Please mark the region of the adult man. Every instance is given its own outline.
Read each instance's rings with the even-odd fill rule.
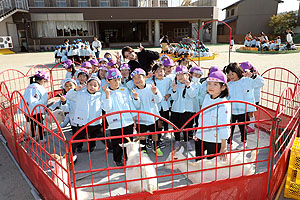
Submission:
[[[100,54],[100,52],[102,48],[101,42],[98,40],[96,36],[94,36],[94,41],[92,43],[92,48],[95,53],[96,58],[98,59]]]

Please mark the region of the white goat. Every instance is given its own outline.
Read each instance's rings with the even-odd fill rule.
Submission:
[[[67,163],[66,156],[60,156],[56,154],[51,154],[51,155],[57,162],[53,161],[55,160],[50,160],[48,161],[48,165],[53,168],[54,176],[53,180],[54,182],[65,195],[69,198],[70,198],[69,192],[69,188],[67,187],[68,183],[68,175],[66,169],[67,171]],[[77,189],[77,198],[80,199],[88,199],[88,193]],[[71,187],[72,197],[72,199],[75,199],[75,192],[73,187]],[[74,163],[77,159],[77,155],[73,156],[73,161]],[[59,165],[60,163],[61,165],[61,166]]]
[[[173,162],[173,170],[179,169],[182,172],[187,172],[187,165],[189,173],[190,172],[202,169],[205,171],[190,173],[188,174],[188,178],[191,182],[196,183],[209,182],[217,180],[228,179],[230,174],[230,178],[237,177],[244,175],[249,175],[254,173],[254,164],[249,162],[255,161],[257,157],[258,151],[251,151],[251,157],[249,158],[246,157],[246,152],[241,152],[228,154],[226,161],[222,161],[219,156],[209,160],[207,159],[200,160],[196,162],[185,161]],[[173,154],[173,160],[175,161],[181,159],[186,159],[186,156],[183,155],[184,148],[182,147],[178,152],[174,151]],[[164,165],[168,169],[172,169],[172,163],[168,163]],[[172,151],[167,160],[168,161],[172,161]],[[212,169],[210,168],[215,168],[217,167],[223,167],[225,168]],[[228,166],[231,165],[235,165],[237,164],[243,164],[236,166]],[[206,169],[210,169],[212,170],[205,170]],[[217,178],[215,177],[217,173]],[[187,176],[187,174],[184,175]]]
[[[138,167],[134,167],[126,168],[126,180],[132,180],[141,178],[141,171],[140,171],[142,168],[142,178],[156,177],[154,178],[146,179],[142,181],[141,185],[141,180],[135,181],[131,181],[127,183],[127,187],[129,191],[129,193],[135,193],[145,191],[151,193],[151,194],[158,189],[157,186],[157,181],[155,167],[152,165],[145,165],[147,166]],[[139,165],[141,160],[142,165],[143,164],[153,163],[147,155],[142,152],[139,151],[139,146],[143,147],[145,145],[139,145],[138,141],[131,142],[129,138],[126,138],[130,141],[123,146],[126,147],[126,150],[128,158],[127,162],[127,166],[134,165]],[[122,143],[120,146],[123,147]],[[140,157],[141,154],[141,159]]]
[[[53,116],[54,116],[58,123],[59,126],[63,121],[64,123],[65,118],[65,114],[64,113],[61,109],[57,109],[57,110],[52,111]],[[54,124],[54,119],[52,117],[51,118],[49,114],[46,114],[46,122],[43,123],[47,123],[47,127],[48,129],[52,129],[51,125],[52,125],[53,122]]]

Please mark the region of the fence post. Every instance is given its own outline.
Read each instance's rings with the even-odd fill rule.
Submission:
[[[274,158],[275,146],[275,142],[277,138],[278,134],[278,126],[281,119],[276,117],[274,118],[273,119],[273,123],[271,132],[270,151],[269,155],[270,155],[269,171],[268,182],[267,191],[267,195],[268,199],[270,199],[269,194],[270,190],[270,186],[273,172]]]
[[[65,152],[66,156],[67,167],[68,181],[68,186],[70,197],[70,199],[75,199],[75,197],[72,197],[73,193],[72,192],[71,175],[70,170],[71,167],[70,167],[72,164],[71,160],[73,160],[72,155],[70,152],[69,145],[69,141],[66,139],[64,142],[65,146],[66,154]],[[75,195],[75,190],[74,193]]]
[[[17,141],[16,130],[15,125],[16,127],[14,118],[13,107],[12,98],[10,98],[10,107],[12,122],[12,126],[14,138],[14,140],[17,156],[17,160],[20,165],[20,160],[18,150]]]

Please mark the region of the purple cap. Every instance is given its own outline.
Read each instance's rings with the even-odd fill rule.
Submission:
[[[77,85],[77,83],[75,79],[67,78],[63,80],[62,85],[64,87],[66,83],[71,82],[75,84],[76,87]]]
[[[49,79],[49,75],[44,71],[38,70],[40,71],[38,71],[33,75],[36,77],[47,80]]]
[[[63,67],[66,68],[72,67],[70,66],[73,64],[72,60],[68,59],[69,60],[64,61]]]
[[[130,70],[130,66],[126,63],[123,63],[122,65],[121,63],[120,70],[127,70],[125,69]]]
[[[110,62],[108,62],[109,67],[110,66],[112,66],[118,63],[114,60],[110,60]]]
[[[140,68],[136,68],[130,75],[132,79],[135,75],[139,75],[140,74],[146,76],[146,72],[142,69]]]
[[[88,70],[85,68],[80,68],[78,72],[77,78],[81,72],[82,73],[83,73],[87,75],[88,77],[89,75],[89,70]]]
[[[210,73],[217,71],[221,71],[219,67],[215,66],[211,66],[209,70],[209,74]]]
[[[197,66],[195,66],[190,69],[190,73],[194,73],[198,74],[203,75],[203,72],[201,68]]]
[[[83,62],[81,65],[82,68],[92,68],[92,66],[90,62]]]
[[[119,70],[115,68],[111,68],[113,69],[109,69],[107,73],[107,77],[105,78],[110,79],[117,79],[122,78],[122,76]]]
[[[175,66],[175,64],[173,60],[169,58],[165,59],[164,59],[162,63],[164,66]]]
[[[105,58],[101,58],[99,61],[99,63],[103,61],[106,61],[104,62],[108,63],[108,60]]]
[[[183,65],[180,65],[176,67],[176,74],[184,73],[188,73],[188,71],[187,67]]]
[[[92,59],[88,62],[92,65],[98,66],[99,64],[97,60],[98,59]]]
[[[99,78],[95,76],[91,76],[87,81],[87,83],[93,80],[97,81],[99,85],[100,88],[101,86],[101,82]]]
[[[166,58],[170,59],[170,57],[168,55],[164,54],[160,57],[160,60],[164,59],[162,58]]]
[[[240,67],[242,68],[245,73],[247,69],[248,70],[249,70],[254,67],[252,65],[249,61],[247,61],[245,62],[240,63]]]
[[[208,78],[207,77],[207,81],[212,81],[216,82],[227,83],[227,78],[225,74],[221,71],[219,70],[220,71],[215,71],[211,73],[210,74]]]
[[[108,70],[105,65],[100,64],[99,66],[99,70],[103,70],[108,71]]]

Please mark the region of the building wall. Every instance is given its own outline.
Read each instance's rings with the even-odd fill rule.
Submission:
[[[271,33],[271,29],[268,25],[271,16],[277,14],[278,3],[276,1],[272,0],[245,0],[247,1],[242,1],[239,5],[237,24],[237,29],[236,34],[245,34],[250,31],[251,31],[253,35],[257,35],[262,31],[267,34]]]

